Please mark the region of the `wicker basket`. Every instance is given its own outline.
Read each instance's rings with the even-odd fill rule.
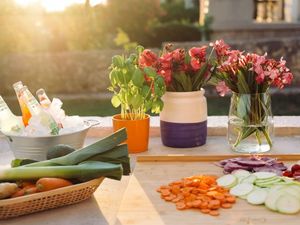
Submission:
[[[5,219],[46,210],[55,208],[76,203],[88,199],[94,192],[104,179],[103,177],[86,182],[54,190],[45,192],[38,193],[16,198],[10,199],[0,200],[0,219]]]

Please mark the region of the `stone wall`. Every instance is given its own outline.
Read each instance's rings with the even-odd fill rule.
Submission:
[[[109,84],[108,73],[108,68],[111,62],[112,56],[116,54],[122,54],[122,50],[102,50],[100,51],[74,52],[50,53],[45,54],[41,53],[29,54],[12,54],[0,57],[0,95],[10,95],[14,94],[13,90],[11,86],[16,81],[21,80],[32,90],[34,91],[41,87],[45,88],[47,92],[52,93],[74,94],[85,93],[94,93],[106,91]]]

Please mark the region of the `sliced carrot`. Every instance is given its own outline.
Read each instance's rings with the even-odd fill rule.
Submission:
[[[186,207],[185,203],[179,202],[180,203],[176,203],[176,208],[180,210],[186,209]]]
[[[236,198],[233,196],[228,197],[226,198],[226,202],[231,203],[235,203],[236,202]]]
[[[222,206],[221,207],[225,209],[232,208],[232,204],[230,203],[224,203],[220,205]]]
[[[212,210],[208,213],[210,214],[208,215],[217,216],[220,214],[218,210]]]
[[[206,209],[208,208],[204,209],[201,209],[200,211],[205,214],[208,214],[210,211],[210,209]]]
[[[218,186],[216,181],[217,177],[215,176],[199,175],[185,178],[160,187],[156,190],[160,193],[162,199],[175,203],[178,210],[182,210],[192,208],[197,208],[203,213],[209,214],[213,216],[219,215],[218,208],[231,208],[233,203],[236,201],[235,197],[230,194],[228,189]]]

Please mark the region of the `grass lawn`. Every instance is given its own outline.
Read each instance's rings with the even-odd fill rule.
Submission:
[[[113,108],[110,102],[110,99],[102,100],[104,99],[89,99],[91,100],[83,99],[65,99],[63,107],[68,115],[93,116],[110,116],[119,112],[119,109]],[[272,95],[272,108],[274,115],[300,115],[300,96],[296,94],[282,95]],[[210,97],[207,99],[208,105],[208,115],[227,115],[229,110],[230,98],[225,96],[224,98],[216,96],[217,97]],[[19,106],[17,100],[6,100],[9,106],[15,114],[20,115]]]

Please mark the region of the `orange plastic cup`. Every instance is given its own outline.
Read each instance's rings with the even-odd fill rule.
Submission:
[[[128,144],[128,149],[129,153],[138,153],[143,152],[148,150],[149,137],[150,117],[149,115],[146,115],[146,118],[141,120],[126,120],[122,119],[120,114],[118,114],[113,116],[112,121],[113,119],[113,127],[114,131],[116,131],[120,129],[125,127],[127,132],[127,137],[128,137],[126,142],[124,142]]]

